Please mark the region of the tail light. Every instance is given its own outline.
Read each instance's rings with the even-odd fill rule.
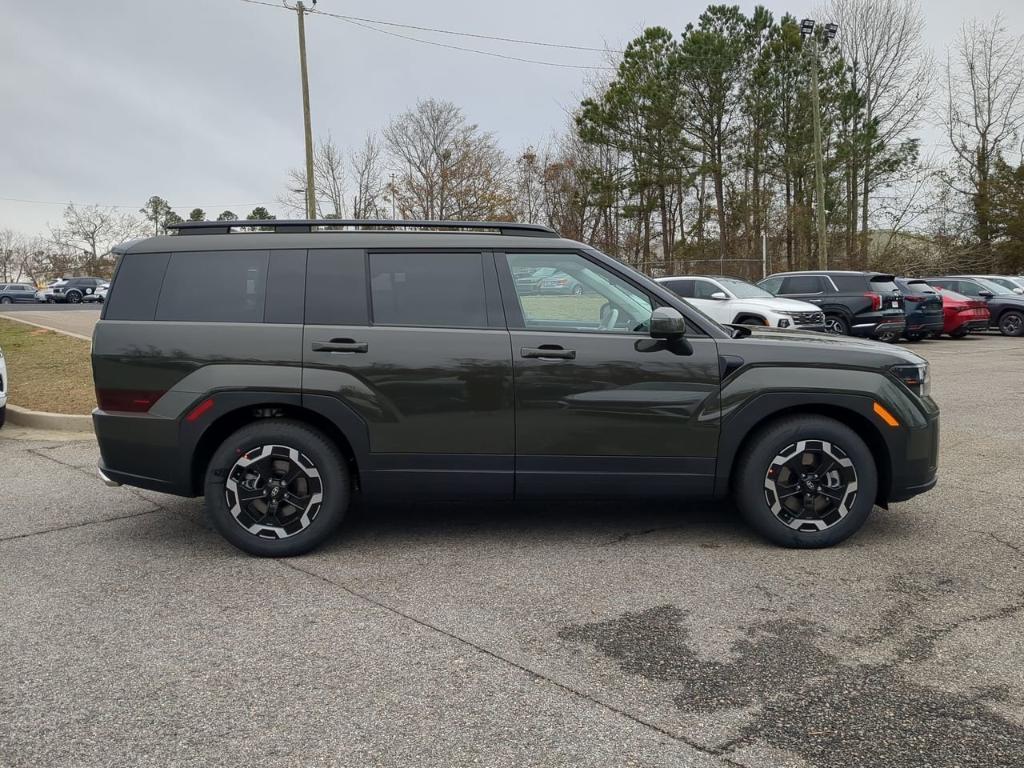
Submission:
[[[141,390],[131,390],[96,388],[97,403],[100,410],[107,411],[133,412],[137,413],[148,412],[164,393],[164,391]]]
[[[871,310],[876,311],[880,310],[882,306],[882,298],[880,294],[873,292],[867,292],[863,295],[871,300]]]

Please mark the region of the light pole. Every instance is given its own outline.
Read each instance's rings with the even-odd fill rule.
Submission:
[[[306,200],[307,218],[311,220],[316,218],[316,212],[313,164],[313,150],[311,124],[305,36],[304,17],[306,13],[312,12],[312,8],[307,10],[303,2],[299,0],[294,6],[289,6],[285,1],[284,6],[297,12],[301,79],[303,106],[305,145],[306,173]],[[315,7],[317,0],[312,0],[312,6]]]
[[[815,20],[806,18],[801,21],[800,31],[803,39],[810,38],[812,59],[811,66],[811,80],[814,142],[816,177],[816,199],[815,203],[820,269],[828,269],[827,227],[826,220],[824,171],[823,158],[821,117],[819,90],[819,65],[817,36],[814,34]],[[824,24],[825,44],[834,38],[838,30],[838,25],[834,23]]]

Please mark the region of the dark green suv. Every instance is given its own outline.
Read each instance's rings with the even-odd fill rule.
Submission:
[[[536,225],[456,222],[247,221],[178,224],[177,234],[125,243],[93,343],[93,367],[99,407],[94,413],[103,480],[186,496],[205,495],[211,521],[230,542],[252,554],[278,556],[307,552],[336,532],[355,494],[367,500],[594,498],[653,499],[733,498],[749,524],[775,543],[798,547],[831,546],[857,531],[875,505],[906,499],[935,485],[939,410],[929,396],[928,364],[910,352],[877,343],[785,330],[719,326],[659,284],[593,249]],[[547,296],[519,287],[516,276],[541,270],[567,275],[584,290]]]

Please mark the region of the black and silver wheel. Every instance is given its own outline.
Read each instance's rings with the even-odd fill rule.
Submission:
[[[999,329],[1002,334],[1007,336],[1018,337],[1024,335],[1024,313],[1014,310],[1008,310],[1001,315],[999,321]]]
[[[861,527],[872,510],[877,489],[877,471],[870,450],[855,432],[841,423],[825,417],[799,416],[784,419],[771,424],[756,434],[738,461],[735,482],[736,503],[747,522],[767,539],[784,546],[806,548],[831,546],[847,538]]]
[[[849,335],[850,330],[848,324],[844,318],[838,315],[826,315],[824,321],[825,332],[834,335]]]
[[[75,290],[66,293],[66,300],[68,303],[77,304],[82,302],[82,294]]]
[[[246,426],[229,437],[214,453],[207,471],[205,489],[208,514],[213,524],[232,544],[251,554],[262,556],[289,556],[305,553],[319,545],[337,529],[348,506],[350,495],[348,474],[345,461],[335,445],[321,433],[299,422],[268,418]]]
[[[10,304],[12,303],[12,299],[7,296],[3,296],[5,297],[0,297],[0,304]]]

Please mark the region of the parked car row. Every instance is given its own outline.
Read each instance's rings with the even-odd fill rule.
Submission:
[[[103,278],[85,277],[59,279],[50,283],[44,288],[37,290],[36,286],[30,283],[0,283],[0,304],[27,303],[59,303],[104,302],[109,288],[109,282]]]
[[[720,323],[822,331],[838,335],[850,335],[892,342],[904,338],[911,342],[943,335],[961,339],[969,333],[993,328],[1008,336],[1024,336],[1024,278],[983,275],[966,275],[920,278],[904,278],[878,272],[822,271],[781,273],[769,276],[756,285],[735,278],[718,276],[681,276],[657,278],[660,283]]]

